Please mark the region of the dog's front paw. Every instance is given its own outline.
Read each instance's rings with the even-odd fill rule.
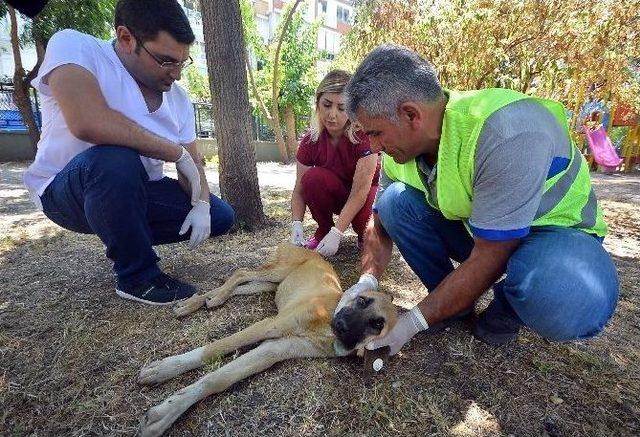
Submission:
[[[200,367],[205,348],[201,347],[183,354],[167,357],[163,359],[155,361],[145,366],[139,373],[138,380],[138,384],[148,385],[161,383],[166,381],[179,375],[194,369]]]
[[[228,288],[223,285],[223,286],[217,288],[206,293],[206,307],[209,309],[214,308],[220,306],[226,302],[232,293]]]
[[[155,361],[145,366],[140,372],[137,379],[138,384],[145,385],[150,385],[162,383],[172,378],[180,373],[177,368],[177,366],[173,366],[173,356],[162,360]]]
[[[193,402],[187,396],[187,390],[183,389],[167,399],[162,403],[150,409],[143,417],[139,426],[139,435],[142,437],[152,437],[161,436],[175,421]]]
[[[173,312],[176,317],[183,317],[195,311],[204,305],[206,299],[205,295],[196,294],[187,299],[183,301],[178,302],[173,308]]]
[[[165,424],[162,419],[164,418],[161,413],[156,412],[157,407],[154,407],[145,414],[141,420],[138,434],[142,437],[152,437],[161,436],[166,429],[170,426]]]

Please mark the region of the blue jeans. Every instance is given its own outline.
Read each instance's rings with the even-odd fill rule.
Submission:
[[[619,284],[615,266],[599,240],[590,234],[569,228],[549,226],[532,228],[530,234],[521,239],[521,243],[509,259],[506,268],[506,278],[494,285],[495,302],[514,316],[516,320],[549,340],[564,341],[591,337],[601,332],[616,308]],[[453,269],[451,259],[462,262],[470,255],[474,242],[461,221],[450,221],[426,203],[423,193],[402,183],[396,182],[389,186],[377,201],[376,206],[381,223],[409,265],[428,289],[433,290]]]
[[[93,147],[75,156],[54,179],[41,196],[43,211],[48,218],[60,226],[75,232],[97,235],[106,246],[106,254],[113,262],[119,285],[124,287],[148,280],[161,272],[157,264],[159,260],[152,246],[187,240],[191,234],[177,235],[181,226],[191,208],[190,199],[180,187],[177,180],[166,177],[158,181],[150,181],[137,152],[127,147],[101,145]],[[228,204],[211,194],[211,236],[225,234],[233,224],[234,212]]]

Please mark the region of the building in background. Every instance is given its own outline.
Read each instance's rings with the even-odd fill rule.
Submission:
[[[330,63],[340,51],[342,38],[351,28],[354,15],[354,0],[306,0],[301,6],[306,8],[304,17],[309,24],[321,18],[322,22],[318,32],[317,48],[323,52],[324,56],[318,68],[322,76]],[[284,8],[291,0],[252,0],[258,32],[266,44],[275,38]],[[196,39],[192,51],[192,56],[195,64],[201,72],[206,74],[207,70],[206,64],[202,23],[198,0],[177,0],[183,7],[191,23]]]
[[[0,19],[0,83],[12,83],[15,67],[11,41],[10,36],[10,24],[9,15],[7,14]],[[30,44],[20,49],[23,66],[27,72],[35,66],[37,59],[36,50],[34,45]],[[20,14],[17,14],[18,30],[18,35],[22,34],[25,25],[25,21]]]
[[[301,6],[306,7],[305,20],[311,23],[321,18],[322,23],[319,29],[317,47],[325,55],[318,65],[319,75],[324,75],[330,63],[340,51],[342,38],[351,28],[353,21],[354,13],[353,0],[308,0]],[[266,43],[272,40],[276,35],[277,27],[281,19],[282,13],[287,3],[293,0],[253,0],[256,21],[259,33]]]
[[[195,36],[195,40],[191,50],[191,55],[194,61],[194,65],[199,69],[202,74],[207,74],[207,67],[205,54],[204,41],[203,26],[201,14],[199,8],[199,0],[178,0],[178,2],[183,8],[188,18]]]

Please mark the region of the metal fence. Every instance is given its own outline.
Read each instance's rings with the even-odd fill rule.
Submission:
[[[13,87],[5,84],[0,84],[0,132],[26,132],[27,128],[23,120],[20,112],[13,99]],[[199,138],[211,138],[215,136],[215,129],[212,105],[207,103],[193,103],[196,133]],[[275,141],[275,135],[271,127],[258,115],[251,114],[251,119],[253,139],[260,141]],[[40,130],[42,125],[40,108],[37,94],[33,88],[30,90],[31,98],[32,108],[37,126]]]
[[[27,128],[24,122],[21,114],[13,99],[13,87],[6,84],[0,84],[0,132],[26,132]],[[31,104],[36,124],[40,129],[42,124],[39,103],[35,90],[31,89]]]
[[[256,140],[261,141],[267,141],[271,142],[275,141],[275,133],[271,127],[259,116],[251,114],[252,123],[253,135]]]
[[[215,137],[215,130],[213,116],[212,105],[207,103],[193,103],[194,109],[196,133],[199,138]],[[251,120],[253,136],[253,139],[260,141],[275,141],[275,135],[271,127],[258,115],[251,114]]]
[[[193,103],[195,119],[195,123],[196,133],[197,137],[202,138],[207,138],[215,136],[212,105],[204,103]]]

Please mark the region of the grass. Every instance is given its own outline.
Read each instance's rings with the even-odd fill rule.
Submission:
[[[218,168],[219,162],[219,158],[217,154],[213,155],[212,155],[207,158],[203,158],[206,167],[217,168]]]
[[[12,251],[18,246],[25,243],[27,239],[26,233],[24,231],[16,235],[4,235],[0,237],[0,254]]]
[[[596,436],[637,435],[640,430],[640,320],[639,275],[640,212],[638,205],[618,200],[604,203],[612,230],[606,242],[620,271],[622,291],[618,311],[603,336],[587,342],[554,345],[525,330],[515,344],[494,348],[475,341],[462,323],[439,335],[415,337],[380,375],[372,378],[364,374],[360,359],[298,360],[281,363],[197,404],[175,423],[168,435],[248,436],[259,435],[305,436],[432,435],[480,436],[485,435],[549,436],[582,435]],[[205,367],[153,388],[136,385],[137,372],[150,361],[199,347],[212,339],[223,337],[275,312],[270,295],[236,297],[217,310],[200,312],[178,321],[168,308],[150,308],[116,298],[111,268],[98,238],[54,229],[38,240],[16,230],[0,239],[0,404],[0,435],[133,435],[144,411],[234,357],[213,358]],[[195,253],[188,250],[186,244],[158,247],[163,269],[204,289],[215,288],[238,267],[259,265],[288,234],[288,191],[264,193],[265,209],[274,224],[254,234],[239,233],[212,240]],[[396,253],[383,284],[402,304],[409,304],[425,294],[420,284]],[[358,255],[355,236],[349,236],[333,262],[344,286],[358,277]],[[476,307],[486,306],[487,296]],[[308,220],[306,233],[313,231]]]

